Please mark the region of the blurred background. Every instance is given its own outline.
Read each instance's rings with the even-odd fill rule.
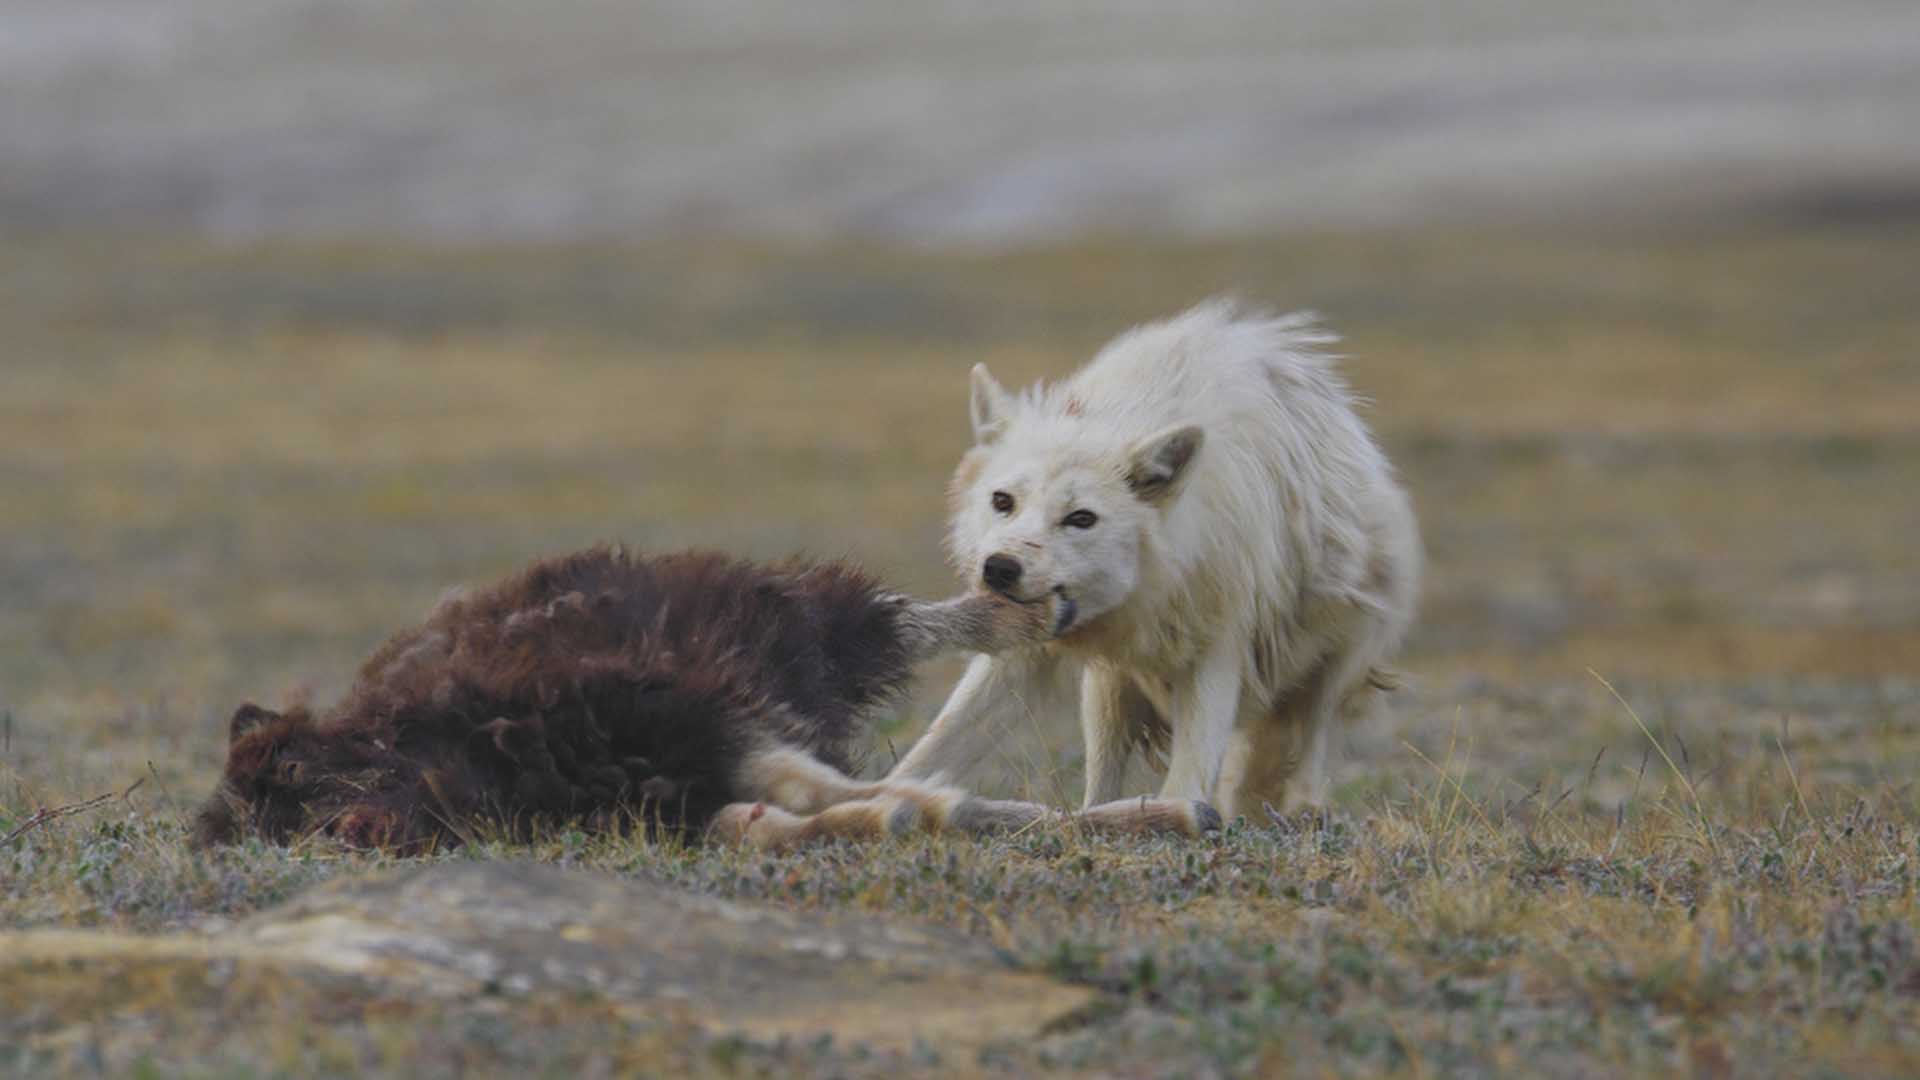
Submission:
[[[1920,756],[1920,153],[1920,8],[1909,2],[1352,2],[1016,5],[448,0],[6,0],[0,31],[0,798],[26,807],[156,774],[186,790],[209,783],[235,703],[341,691],[360,657],[452,584],[596,540],[851,556],[923,593],[953,587],[940,558],[943,482],[965,444],[966,369],[984,359],[1005,382],[1066,373],[1117,331],[1227,289],[1263,306],[1318,308],[1346,338],[1347,365],[1419,506],[1432,563],[1423,616],[1406,660],[1415,688],[1339,748],[1339,797],[1355,803],[1422,768],[1401,746],[1481,740],[1479,783],[1518,790],[1640,736],[1588,669],[1613,678],[1650,718],[1722,764],[1772,754],[1778,738],[1806,754],[1808,783],[1901,778]],[[989,785],[1072,799],[1079,755],[1071,723],[1042,719]],[[943,664],[884,734],[903,746],[950,684]],[[1605,808],[1639,751],[1617,755],[1581,798]]]
[[[1920,96],[1920,10],[1898,0],[1550,3],[1309,0],[1289,3],[958,4],[683,2],[437,0],[10,0],[0,45],[1,221],[22,227],[134,228],[243,236],[378,234],[445,240],[627,240],[703,232],[1030,244],[1092,230],[1237,237],[1278,228],[1403,225],[1442,218],[1569,220],[1860,218],[1913,211],[1920,152],[1913,109]]]

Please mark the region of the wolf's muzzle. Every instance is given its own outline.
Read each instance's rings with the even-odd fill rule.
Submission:
[[[1023,566],[1016,558],[1002,554],[996,554],[986,557],[982,571],[982,581],[991,589],[1004,595],[1012,596],[1012,590],[1018,585],[1023,573]]]

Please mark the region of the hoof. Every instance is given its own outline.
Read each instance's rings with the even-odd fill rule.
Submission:
[[[1206,802],[1197,800],[1192,804],[1196,830],[1200,835],[1221,831],[1224,827],[1223,819],[1219,812]]]
[[[767,808],[764,803],[735,803],[725,807],[717,813],[708,826],[706,833],[708,840],[731,844],[745,844],[750,838],[754,825],[766,814]]]

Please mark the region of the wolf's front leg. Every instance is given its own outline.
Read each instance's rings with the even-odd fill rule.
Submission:
[[[888,780],[924,780],[950,784],[957,783],[1004,742],[1016,725],[1036,713],[1042,714],[1058,693],[1056,682],[1058,661],[1044,652],[1033,650],[974,658],[930,728],[888,775]]]
[[[1085,766],[1083,811],[1120,798],[1125,770],[1133,744],[1140,736],[1144,726],[1154,722],[1153,707],[1135,685],[1130,674],[1106,664],[1088,663],[1081,677],[1080,710]]]
[[[1241,692],[1242,667],[1239,654],[1228,637],[1214,643],[1186,682],[1175,686],[1171,710],[1172,748],[1167,775],[1161,790],[1162,797],[1209,801],[1217,799],[1223,768],[1233,743]]]

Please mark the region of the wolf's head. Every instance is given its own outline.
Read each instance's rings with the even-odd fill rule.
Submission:
[[[1052,604],[1055,636],[1067,634],[1124,604],[1139,582],[1143,543],[1179,495],[1205,440],[1199,426],[1177,425],[1131,440],[1098,417],[1079,416],[1070,400],[1059,411],[1043,406],[1035,396],[1014,398],[980,365],[973,368],[971,408],[975,445],[963,459],[953,479],[950,554],[963,579],[1023,603]]]

